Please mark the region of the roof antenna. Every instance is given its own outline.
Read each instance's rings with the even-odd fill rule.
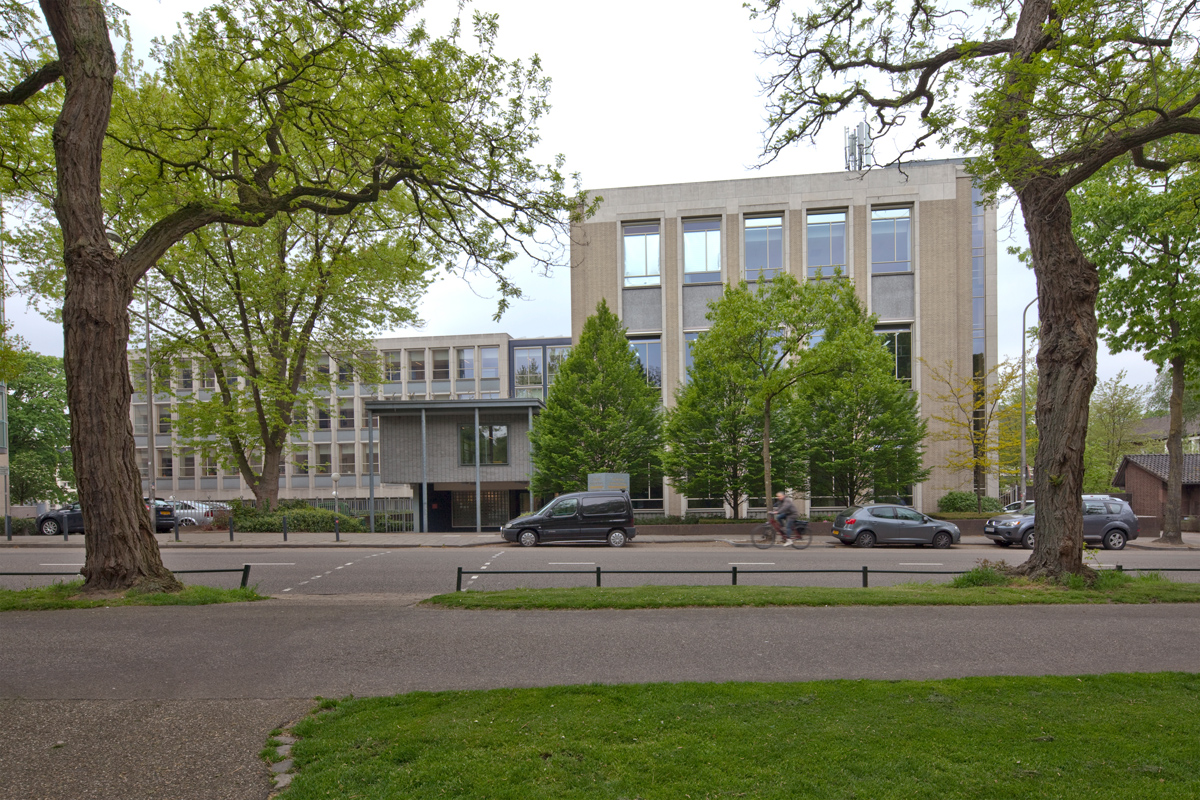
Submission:
[[[873,166],[873,142],[871,138],[869,125],[865,121],[858,124],[853,132],[848,128],[844,129],[845,146],[844,150],[846,171],[859,171],[867,169]]]

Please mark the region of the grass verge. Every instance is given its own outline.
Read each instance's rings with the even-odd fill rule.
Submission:
[[[936,681],[828,681],[786,684],[665,684],[418,693],[382,698],[343,700],[295,725],[292,755],[298,773],[280,800],[327,798],[614,798],[920,798],[1175,798],[1200,796],[1195,720],[1200,712],[1200,675],[1163,673],[1070,677],[973,678]]]
[[[1079,578],[1063,584],[1031,581],[1000,574],[986,564],[957,577],[950,583],[909,583],[877,588],[784,587],[774,586],[646,586],[623,588],[563,588],[457,592],[434,596],[424,602],[439,606],[469,609],[639,609],[685,607],[903,605],[989,605],[1200,602],[1200,584],[1171,582],[1155,572],[1141,575],[1104,571],[1090,588]]]
[[[255,588],[226,589],[195,585],[187,586],[180,593],[146,593],[128,592],[123,595],[101,598],[88,597],[79,594],[83,581],[77,580],[21,590],[0,590],[0,611],[27,610],[42,610],[126,606],[197,605],[263,600],[268,598],[258,594]]]

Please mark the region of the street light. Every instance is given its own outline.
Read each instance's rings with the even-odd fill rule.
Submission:
[[[339,473],[334,472],[331,476],[333,487],[333,496],[335,504],[334,510],[336,515],[338,510],[337,495],[337,489],[338,483],[341,477]]]
[[[1021,371],[1021,439],[1019,491],[1020,495],[1021,511],[1024,512],[1026,501],[1026,466],[1027,462],[1026,447],[1026,332],[1026,314],[1030,307],[1037,301],[1037,296],[1026,305],[1022,315],[1022,348]]]

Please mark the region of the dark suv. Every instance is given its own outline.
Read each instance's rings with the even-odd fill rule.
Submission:
[[[613,547],[620,547],[636,536],[632,505],[627,494],[619,491],[574,492],[559,496],[535,513],[512,520],[501,528],[503,539],[526,547],[559,542],[606,542]]]
[[[1083,535],[1085,542],[1101,544],[1104,549],[1115,550],[1123,549],[1127,541],[1138,538],[1139,522],[1128,503],[1122,500],[1106,496],[1085,496],[1083,500]],[[1036,504],[1027,514],[1006,514],[988,519],[984,529],[984,535],[1003,548],[1019,542],[1026,549],[1033,549],[1036,534],[1035,519]]]

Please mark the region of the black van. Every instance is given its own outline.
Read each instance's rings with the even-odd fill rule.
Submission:
[[[620,547],[636,536],[632,504],[627,494],[620,491],[573,492],[559,496],[535,513],[512,520],[501,528],[503,539],[527,547],[558,542],[606,542],[613,547]]]

